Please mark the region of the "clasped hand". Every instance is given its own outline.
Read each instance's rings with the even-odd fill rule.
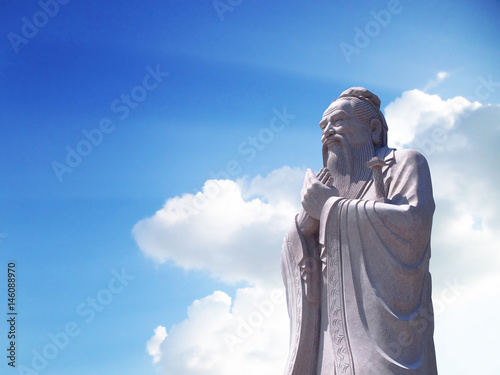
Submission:
[[[302,206],[306,213],[316,220],[320,220],[321,213],[324,205],[328,199],[334,196],[338,196],[339,194],[338,190],[332,186],[333,182],[333,178],[327,168],[322,168],[316,176],[311,169],[307,170],[303,187],[301,193]]]

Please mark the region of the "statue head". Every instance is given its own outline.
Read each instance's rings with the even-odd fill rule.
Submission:
[[[365,88],[359,87],[353,87],[343,92],[339,97],[333,101],[324,113],[320,125],[322,129],[323,155],[324,161],[326,166],[327,151],[330,144],[336,141],[335,131],[338,131],[338,139],[344,138],[355,146],[360,143],[367,142],[372,142],[375,149],[382,147],[387,145],[387,134],[388,128],[384,117],[380,109],[380,99],[374,94]],[[344,126],[336,126],[336,125],[344,124]]]

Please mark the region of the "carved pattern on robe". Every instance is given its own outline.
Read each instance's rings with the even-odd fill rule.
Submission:
[[[338,374],[354,375],[354,369],[352,359],[352,355],[347,334],[344,305],[341,259],[341,255],[339,249],[340,238],[339,237],[339,224],[336,216],[333,225],[330,226],[327,237],[327,250],[329,254],[329,260],[327,269],[328,275],[328,291],[329,289],[328,302],[329,310],[332,340],[336,356],[335,359],[336,369]],[[342,201],[333,211],[341,210],[344,203]]]

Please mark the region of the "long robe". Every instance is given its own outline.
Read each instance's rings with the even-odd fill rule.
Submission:
[[[376,196],[375,182],[368,180],[356,199],[334,197],[329,199],[322,210],[319,233],[306,238],[295,224],[285,237],[282,252],[282,272],[286,289],[291,331],[289,355],[284,375],[396,374],[401,375],[437,375],[433,337],[433,313],[431,297],[431,277],[429,271],[431,225],[434,206],[429,169],[424,157],[416,151],[382,148],[376,154],[386,162],[382,170],[386,197],[385,201]]]

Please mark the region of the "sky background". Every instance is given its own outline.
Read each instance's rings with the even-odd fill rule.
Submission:
[[[499,203],[497,199],[500,119],[499,1],[324,1],[224,0],[180,1],[14,1],[0,1],[0,121],[3,141],[0,150],[0,269],[3,301],[0,335],[4,352],[8,346],[7,265],[16,263],[16,368],[11,368],[5,355],[0,363],[1,374],[93,375],[152,374],[185,375],[282,374],[288,349],[288,324],[279,264],[282,239],[300,205],[299,195],[306,168],[322,168],[319,120],[330,102],[350,86],[364,86],[380,97],[389,128],[389,145],[420,150],[429,160],[437,207],[434,218],[431,267],[436,320],[435,339],[439,374],[498,374],[496,313],[500,307]]]

